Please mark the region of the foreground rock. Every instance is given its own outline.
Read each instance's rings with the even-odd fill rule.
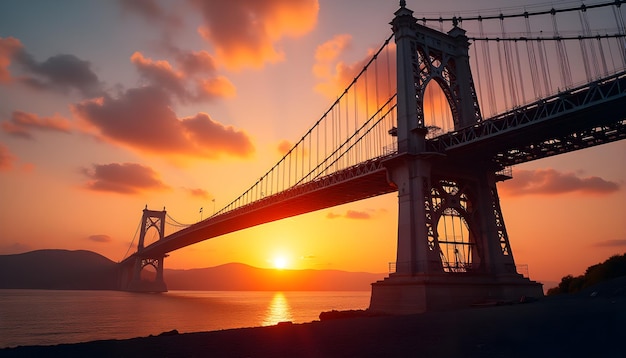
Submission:
[[[536,302],[501,306],[477,307],[451,312],[434,312],[416,315],[398,316],[360,317],[328,320],[303,324],[284,324],[270,327],[238,329],[210,332],[179,334],[173,331],[163,335],[123,340],[111,340],[51,346],[20,347],[0,350],[0,357],[133,357],[141,356],[164,357],[422,357],[624,357],[623,341],[626,324],[626,295],[596,293],[546,298]]]

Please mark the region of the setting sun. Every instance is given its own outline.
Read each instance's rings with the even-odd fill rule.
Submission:
[[[273,264],[276,269],[285,269],[287,266],[287,259],[283,256],[277,256],[279,257],[275,257],[273,261]]]

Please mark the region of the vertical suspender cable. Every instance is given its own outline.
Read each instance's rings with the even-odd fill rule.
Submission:
[[[536,100],[542,96],[541,91],[541,84],[540,82],[541,76],[539,76],[535,54],[534,42],[530,40],[531,38],[530,22],[529,19],[528,12],[524,13],[525,20],[527,40],[526,41],[526,46],[528,55],[531,78],[533,86],[533,93]]]
[[[526,96],[525,95],[524,78],[522,74],[522,68],[520,60],[520,56],[518,48],[518,43],[516,39],[513,44],[514,46],[516,62],[517,62],[518,78],[518,82],[520,87],[518,93],[519,98],[518,99],[518,104],[522,104],[525,100]]]
[[[485,41],[482,47],[483,57],[485,69],[487,80],[487,85],[486,85],[488,93],[490,112],[490,114],[495,114],[497,110],[497,104],[495,96],[492,66],[491,65],[491,58],[489,48],[489,41]],[[478,19],[479,23],[479,28],[480,36],[484,38],[484,32],[482,19],[479,15]]]
[[[616,1],[616,4],[612,6],[613,13],[618,27],[619,34],[623,35],[626,34],[626,28],[623,16],[621,10],[621,2]],[[626,66],[626,51],[624,41],[622,38],[616,38],[620,51],[620,55],[622,62],[622,66]]]
[[[504,100],[504,109],[506,110],[510,108],[508,102],[508,95],[506,90],[504,70],[503,68],[502,57],[500,47],[500,40],[496,38],[496,43],[498,55],[498,59],[500,74],[502,89],[502,96]]]
[[[511,106],[513,107],[517,106],[517,95],[516,91],[514,78],[515,72],[512,67],[513,65],[510,56],[509,41],[503,41],[503,49],[506,67],[505,71],[506,73],[509,86],[511,101]],[[504,24],[504,17],[502,13],[500,15],[500,24],[502,36],[504,38],[506,38],[506,34]]]

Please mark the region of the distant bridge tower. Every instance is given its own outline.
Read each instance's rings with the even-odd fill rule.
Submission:
[[[397,49],[397,127],[398,155],[385,162],[391,182],[397,186],[399,206],[397,256],[395,270],[387,279],[373,283],[370,310],[394,313],[411,313],[465,306],[477,302],[491,300],[519,300],[521,296],[536,297],[543,295],[541,285],[518,274],[504,223],[496,186],[497,172],[503,169],[490,162],[461,162],[450,156],[427,152],[425,144],[428,131],[424,118],[424,99],[426,87],[430,84],[440,86],[448,102],[456,130],[482,121],[469,63],[469,42],[464,30],[456,26],[446,34],[418,24],[413,12],[405,7],[405,1],[400,1],[400,7],[392,23]]]
[[[164,265],[163,261],[166,255],[162,254],[157,257],[149,257],[142,255],[144,247],[146,233],[152,228],[156,229],[159,235],[159,240],[163,239],[165,235],[164,233],[166,210],[160,211],[148,210],[147,205],[143,212],[140,231],[139,241],[137,247],[137,251],[134,255],[134,261],[131,261],[131,265],[122,268],[121,285],[122,290],[144,292],[166,292],[167,288],[164,280],[163,271]],[[154,280],[142,279],[141,275],[143,270],[148,266],[152,266],[156,272]]]

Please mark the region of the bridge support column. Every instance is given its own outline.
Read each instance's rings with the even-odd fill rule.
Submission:
[[[397,259],[393,273],[383,280],[372,284],[370,311],[399,314],[458,308],[485,301],[515,301],[524,296],[533,297],[543,296],[542,286],[517,273],[498,198],[494,172],[500,170],[491,163],[460,163],[444,154],[426,152],[425,144],[428,127],[424,120],[424,105],[425,89],[430,81],[435,81],[441,88],[449,103],[456,130],[482,121],[468,60],[469,42],[464,31],[456,26],[446,34],[420,25],[402,0],[401,6],[391,24],[395,35],[397,56],[397,130],[398,154],[385,162],[389,179],[398,189],[398,230]]]
[[[167,287],[164,280],[164,259],[167,255],[165,253],[157,255],[146,256],[141,254],[144,247],[146,233],[151,228],[155,228],[159,234],[159,240],[164,239],[164,231],[166,211],[160,211],[148,210],[147,207],[143,210],[143,214],[137,251],[122,270],[120,281],[121,289],[126,291],[141,292],[167,292]],[[147,266],[151,266],[155,272],[146,273],[142,278],[142,273]],[[153,275],[155,277],[144,277]]]

